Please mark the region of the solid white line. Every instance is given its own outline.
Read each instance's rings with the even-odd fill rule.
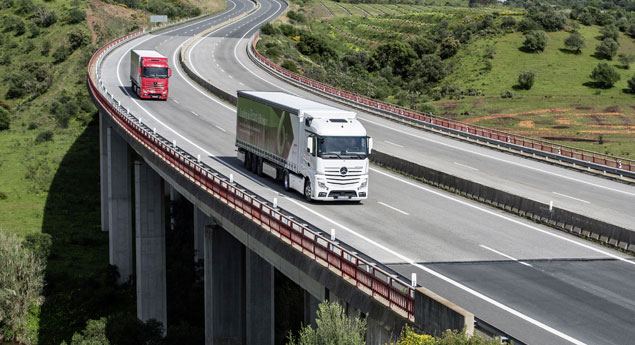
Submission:
[[[217,125],[215,125],[215,127],[223,132],[226,132],[226,130],[221,127]]]
[[[389,248],[354,231],[334,221],[323,215],[318,213],[297,201],[292,198],[286,197],[286,199],[298,206],[315,215],[326,220],[348,232],[385,251],[418,268],[463,290],[520,318],[537,326],[559,337],[578,345],[586,345],[586,344],[546,325],[530,317],[495,300],[449,278],[406,257]],[[158,119],[138,103],[130,94],[126,89],[126,92],[133,102],[157,122],[207,155],[212,156],[209,152],[185,137]],[[120,59],[118,63],[117,76],[119,83],[123,86],[119,72],[119,67],[123,59],[127,55],[127,51]],[[193,87],[204,95],[211,98],[196,87]],[[150,37],[137,44],[138,45],[152,38]],[[224,104],[217,101],[217,103],[224,105]],[[185,80],[192,86],[194,85]],[[252,180],[252,177],[246,177]]]
[[[387,140],[384,140],[385,143],[395,146],[402,148],[404,148],[404,146],[397,144]]]
[[[511,256],[496,250],[481,244],[479,246],[485,249],[493,252],[497,254],[524,265],[529,267],[533,267],[533,266],[525,262],[519,260]]]
[[[436,195],[449,200],[456,202],[460,204],[508,221],[521,226],[573,244],[621,261],[635,266],[635,262],[629,260],[619,256],[594,247],[589,245],[537,227],[518,220],[479,206],[455,197],[451,196],[412,182],[400,178],[393,175],[374,168],[368,168],[370,170],[395,180],[416,188]]]
[[[192,114],[198,117],[200,117],[196,112],[192,111],[191,112]]]
[[[470,169],[475,171],[479,171],[479,169],[466,165],[456,162],[454,162],[454,164],[462,167]]]
[[[564,194],[563,194],[556,192],[551,192],[554,194],[571,199],[582,202],[588,204],[590,204],[590,202],[582,199],[577,198]]]
[[[632,196],[635,196],[635,193],[627,192],[628,191],[613,188],[582,180],[557,173],[526,165],[516,162],[510,161],[506,159],[496,157],[454,145],[418,135],[373,121],[363,117],[358,116],[358,119],[403,134],[426,141],[431,142],[447,147],[477,155],[495,160],[517,166],[540,172],[565,179],[589,185],[607,190]]]
[[[172,99],[174,103],[179,104],[179,101],[176,99]]]
[[[386,207],[403,214],[408,216],[410,214],[397,208],[382,202],[378,202],[380,201],[376,202],[381,205]]]
[[[370,239],[351,229],[319,213],[290,197],[286,197],[286,199],[309,212],[327,221],[345,231],[393,255],[403,261],[426,272],[470,294],[487,302],[544,330],[570,342],[577,345],[586,345],[585,343],[534,319],[516,310],[481,293],[421,264],[417,263],[413,260],[375,241]]]

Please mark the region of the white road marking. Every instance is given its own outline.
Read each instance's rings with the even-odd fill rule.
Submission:
[[[590,204],[590,202],[582,199],[577,198],[564,194],[563,194],[556,192],[551,192],[556,195],[557,195],[571,199],[582,202],[588,204]]]
[[[402,145],[397,144],[387,140],[384,140],[385,143],[398,147],[403,148],[405,147]]]
[[[465,206],[481,211],[488,214],[527,228],[547,235],[573,244],[581,247],[635,266],[635,262],[629,260],[619,256],[578,241],[537,227],[524,222],[493,211],[475,204],[468,202],[456,197],[445,194],[433,189],[408,181],[391,174],[382,171],[375,168],[368,168],[370,170],[395,180],[416,188],[436,195],[441,197],[458,203]]]
[[[627,191],[609,187],[571,177],[557,173],[515,162],[509,161],[505,159],[496,157],[483,153],[477,152],[472,150],[436,140],[418,135],[373,121],[363,117],[358,116],[358,119],[388,129],[416,138],[426,141],[436,143],[443,146],[466,152],[480,156],[485,157],[502,162],[536,171],[569,180],[600,188],[614,192],[620,193],[632,196],[635,196],[635,193],[627,192]]]
[[[474,171],[479,171],[479,169],[466,165],[456,162],[454,162],[454,164],[462,167],[470,169]]]
[[[485,249],[493,252],[499,255],[507,258],[514,261],[526,266],[530,267],[534,267],[531,264],[521,261],[511,256],[496,250],[481,244],[479,246]]]
[[[388,208],[403,214],[407,216],[410,214],[397,208],[382,202],[380,202],[378,201],[377,203]]]
[[[226,130],[221,127],[217,125],[215,125],[215,127],[223,132],[226,132]]]
[[[330,222],[346,231],[387,252],[414,266],[471,294],[530,323],[566,340],[578,345],[586,345],[586,344],[544,324],[528,316],[462,284],[433,270],[415,262],[391,249],[352,230],[338,223],[291,198],[285,197],[289,201],[311,213]],[[215,156],[210,153],[158,119],[131,96],[127,89],[126,92],[133,102],[158,123],[201,151],[209,156]],[[127,56],[127,51],[120,59],[118,63],[117,76],[119,83],[123,86],[119,73],[119,69],[124,56]],[[186,80],[189,84],[201,93],[216,102],[224,106],[228,107],[222,103],[212,98]],[[239,172],[242,175],[253,181],[256,181],[251,177]],[[138,45],[152,38],[150,37],[137,44]],[[184,76],[179,72],[182,78]]]
[[[191,112],[192,114],[198,117],[200,117],[196,112],[192,111]]]
[[[172,99],[174,103],[179,104],[179,101],[178,100],[173,98],[174,99]]]

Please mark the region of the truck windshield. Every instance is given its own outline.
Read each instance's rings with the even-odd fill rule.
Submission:
[[[319,157],[326,159],[340,159],[344,158],[351,159],[364,159],[368,156],[367,137],[318,137],[317,153]]]
[[[150,78],[168,78],[168,68],[160,67],[146,67],[144,68],[143,69],[143,77]]]

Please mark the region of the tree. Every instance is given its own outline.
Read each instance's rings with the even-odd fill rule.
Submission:
[[[44,262],[40,257],[24,246],[20,238],[14,235],[0,230],[0,269],[0,337],[7,341],[15,341],[25,344],[33,343],[32,335],[28,332],[28,326],[30,310],[41,303],[41,295],[44,277]]]
[[[634,75],[627,81],[628,91],[631,93],[635,93],[635,75]]]
[[[317,312],[316,323],[317,327],[314,329],[310,326],[306,326],[301,330],[297,339],[291,335],[289,337],[288,345],[365,345],[366,322],[358,317],[350,318],[345,315],[344,310],[339,304],[326,301],[320,304]]]
[[[609,38],[615,41],[617,41],[619,37],[619,31],[617,27],[613,25],[610,25],[603,27],[600,31],[602,39],[606,39]]]
[[[616,82],[620,80],[620,75],[615,69],[615,68],[606,63],[599,63],[594,69],[590,75],[591,79],[593,79],[597,86],[604,88],[611,88]]]
[[[106,328],[107,318],[102,318],[98,320],[88,320],[86,327],[81,333],[75,333],[72,337],[70,345],[111,345],[106,335]],[[68,345],[65,341],[60,345]]]
[[[606,38],[601,41],[596,48],[596,56],[603,59],[612,60],[615,55],[616,55],[619,48],[619,44],[614,40],[610,38]]]
[[[440,47],[439,55],[442,59],[446,59],[451,57],[455,55],[458,51],[460,44],[460,43],[457,39],[452,36],[449,36],[442,40]]]
[[[584,40],[582,36],[579,32],[575,31],[574,31],[565,39],[564,43],[567,50],[574,52],[577,54],[580,54],[582,49],[585,45]]]
[[[635,62],[635,55],[629,54],[619,54],[618,59],[620,63],[621,65],[622,63],[623,68],[628,69],[630,68],[630,64],[634,62]]]
[[[522,49],[527,52],[541,52],[545,49],[547,42],[547,36],[544,31],[530,31],[524,34],[524,39],[525,37],[523,44]]]
[[[408,43],[420,58],[424,55],[433,54],[437,51],[437,46],[435,42],[422,36],[418,36],[413,39],[408,42]]]
[[[626,30],[626,33],[633,38],[635,38],[635,23],[631,23]]]
[[[1,131],[9,129],[10,125],[10,116],[8,111],[2,107],[0,107],[0,131]]]
[[[390,67],[394,75],[407,76],[410,66],[417,57],[417,55],[413,49],[408,45],[400,41],[396,41],[383,44],[377,47],[373,55],[374,60],[378,63],[380,69],[386,67]]]
[[[535,76],[534,72],[530,71],[524,71],[519,74],[518,79],[518,87],[522,89],[528,90],[531,89],[534,83]]]

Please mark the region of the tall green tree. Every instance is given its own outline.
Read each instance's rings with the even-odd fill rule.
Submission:
[[[580,54],[582,49],[585,45],[584,39],[580,33],[576,31],[574,31],[565,39],[564,43],[567,50],[574,52],[577,54]]]
[[[545,49],[547,42],[547,36],[544,31],[539,31],[536,30],[525,33],[523,42],[522,49],[527,52],[541,52]]]
[[[345,315],[344,310],[339,304],[326,301],[320,304],[317,313],[316,323],[317,327],[313,328],[309,326],[304,327],[297,338],[291,335],[289,337],[288,345],[365,345],[366,322],[358,317],[350,318]]]
[[[600,87],[605,88],[611,88],[616,82],[620,80],[620,75],[615,69],[615,68],[604,62],[600,63],[595,67],[590,76],[593,81]]]
[[[606,38],[601,41],[596,48],[596,55],[601,58],[611,60],[615,57],[619,48],[619,43],[614,40],[610,38]]]

